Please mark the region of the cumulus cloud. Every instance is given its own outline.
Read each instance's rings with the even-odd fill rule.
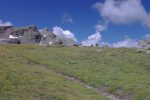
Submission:
[[[53,28],[53,32],[55,35],[67,38],[71,39],[75,41],[77,40],[75,37],[74,33],[70,32],[72,31],[66,30],[64,30],[60,27],[56,26],[54,27]]]
[[[105,46],[109,47],[113,47],[111,46],[113,45],[107,42],[100,42],[101,45],[99,46],[105,47]]]
[[[82,45],[85,46],[89,46],[94,45],[100,42],[101,38],[101,34],[99,32],[97,33],[96,33],[88,37],[88,39],[84,41],[82,41]]]
[[[91,35],[87,37],[89,38],[86,40],[82,41],[82,45],[85,46],[89,46],[97,44],[101,43],[100,42],[102,37],[101,32],[102,32],[107,29],[107,25],[99,24],[98,23],[95,27],[96,32],[94,32],[96,33]]]
[[[117,42],[112,44],[112,47],[118,48],[121,47],[125,47],[129,48],[138,47],[138,41],[131,39],[127,39],[129,38],[126,39],[122,41]]]
[[[144,39],[149,40],[150,40],[150,34],[145,34]]]
[[[12,23],[8,21],[6,22],[2,22],[4,21],[0,20],[0,26],[12,26]]]
[[[133,39],[127,38],[124,39],[124,40],[112,43],[105,42],[101,42],[101,43],[104,47],[106,45],[113,48],[118,48],[122,47],[129,48],[135,48],[140,47],[138,45],[138,41]]]
[[[69,14],[68,13],[64,13],[63,17],[62,18],[62,23],[71,23],[72,25],[73,21],[72,16]]]
[[[118,24],[126,24],[131,23],[138,22],[144,25],[145,25],[150,28],[150,13],[147,12],[141,2],[141,0],[105,0],[105,2],[104,3],[100,2],[95,3],[92,7],[98,10],[100,15],[101,15],[103,19],[108,21],[111,22]]]
[[[106,30],[107,28],[107,24],[98,24],[95,26],[96,32],[102,32]]]
[[[122,24],[128,24],[137,22],[143,24],[141,25],[145,25],[150,28],[150,14],[145,10],[144,6],[142,6],[141,0],[105,0],[104,3],[100,2],[98,2],[92,6],[99,11],[100,15],[103,19],[101,20],[105,23],[101,24],[97,24],[95,27],[96,31],[96,33],[88,37],[88,39],[84,41],[82,41],[82,44],[85,46],[91,46],[92,44],[95,45],[96,43],[100,43],[102,45],[106,45],[110,47],[117,48],[124,47],[129,48],[138,47],[138,41],[134,39],[126,38],[124,40],[112,43],[104,42],[101,41],[102,37],[101,32],[105,31],[106,30],[109,23]],[[150,39],[150,34],[146,34],[145,37],[145,39]]]
[[[107,29],[107,27],[109,23],[120,24],[126,24],[137,23],[141,23],[141,24],[150,28],[150,13],[147,12],[141,2],[141,0],[106,0],[103,2],[98,2],[92,5],[93,8],[97,10],[102,18],[102,21],[106,23],[102,24],[100,24],[96,25],[96,34],[92,35],[96,39],[90,39],[90,37],[85,41],[82,42],[85,44],[96,43],[100,43],[101,45],[105,45],[116,48],[123,47],[131,48],[134,47],[138,47],[138,41],[134,40],[135,39],[125,38],[124,40],[112,43],[104,42],[101,41],[102,37],[101,32],[102,32]],[[147,34],[143,37],[146,39],[150,39],[150,34]]]

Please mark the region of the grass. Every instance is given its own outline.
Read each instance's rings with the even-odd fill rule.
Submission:
[[[16,46],[0,46],[0,100],[93,100],[91,99],[98,100],[107,100],[107,98],[100,95],[89,89],[87,89],[82,85],[65,79],[60,76],[59,76],[54,72],[50,70],[45,69],[40,66],[30,63],[17,54],[22,53],[16,51],[20,49]],[[24,46],[22,49],[26,50],[25,49]]]
[[[9,89],[11,90],[7,90],[15,96],[15,92],[17,96],[18,91],[22,92],[19,96],[36,97],[34,96],[48,97],[50,94],[50,97],[67,98],[65,97],[71,96],[75,100],[79,99],[80,100],[104,100],[105,98],[91,91],[86,89],[82,86],[76,83],[69,82],[59,77],[53,73],[45,69],[42,69],[33,65],[21,63],[23,61],[20,59],[24,59],[32,61],[40,65],[46,65],[51,68],[57,71],[79,78],[83,80],[87,83],[97,88],[105,88],[108,92],[117,96],[124,97],[132,97],[132,100],[150,100],[150,55],[143,52],[137,53],[136,49],[117,48],[119,49],[105,48],[100,48],[102,49],[97,48],[63,47],[59,47],[55,46],[49,47],[45,47],[34,45],[5,45],[0,47],[0,54],[6,54],[1,56],[0,57],[0,63],[2,63],[0,71],[1,75],[0,78],[2,81],[0,84],[0,91],[4,92],[3,87],[3,81],[6,80],[6,90]],[[37,92],[31,93],[27,89],[31,89],[32,87]],[[17,83],[13,84],[12,85],[14,77],[15,77]],[[38,71],[35,76],[31,74],[33,74],[35,70],[39,70]],[[49,85],[51,82],[57,84],[53,86]],[[67,88],[63,88],[63,84],[67,84]],[[27,82],[28,84],[25,88],[23,84]],[[3,95],[5,96],[11,94],[7,93]],[[40,76],[36,77],[40,72]],[[14,88],[15,84],[18,88]],[[49,81],[50,83],[45,82],[43,81]],[[36,81],[34,85],[34,80]],[[56,92],[49,92],[54,91]]]

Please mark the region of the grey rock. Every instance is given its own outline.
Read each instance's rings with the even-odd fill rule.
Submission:
[[[139,41],[139,48],[137,52],[139,53],[140,52],[147,52],[145,53],[150,54],[150,40],[143,40]]]
[[[40,44],[43,45],[47,45],[45,46],[52,45],[58,45],[67,46],[71,46],[75,44],[75,41],[72,40],[64,37],[58,36],[51,32],[46,28],[45,29],[38,31],[40,32],[42,36]]]
[[[21,27],[17,28],[12,26],[0,26],[0,44],[39,44],[47,46],[52,45],[70,46],[71,46],[75,45],[75,41],[71,39],[64,37],[55,35],[55,34],[51,32],[46,28],[42,30],[38,31],[39,30],[35,27],[37,26],[32,25],[32,26],[25,27]]]
[[[144,49],[145,50],[150,50],[150,40],[143,40],[139,41],[139,44],[140,48]]]
[[[62,45],[67,46],[71,46],[75,45],[75,41],[71,39],[63,37],[59,37],[60,41],[61,44],[62,42]]]
[[[18,39],[1,39],[0,42],[0,44],[21,44],[20,40]]]
[[[9,38],[10,33],[12,33],[14,29],[13,26],[0,26],[0,39],[4,39]]]
[[[6,45],[7,43],[10,44],[20,44],[18,43],[25,44],[36,44],[40,43],[41,39],[41,35],[37,29],[36,26],[31,26],[19,28],[16,28],[12,26],[1,26],[0,29],[0,37],[1,41],[0,44],[3,44],[5,41]],[[10,38],[10,36],[13,37],[15,38]],[[15,42],[18,41],[20,42]]]
[[[40,44],[43,45],[55,45],[60,42],[59,41],[59,40],[57,36],[51,32],[46,28],[44,29],[39,31],[42,36]]]

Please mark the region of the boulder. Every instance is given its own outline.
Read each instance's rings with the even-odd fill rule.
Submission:
[[[56,45],[59,41],[58,37],[47,29],[46,27],[45,29],[43,29],[39,31],[42,36],[41,39],[40,45]]]
[[[141,52],[145,52],[149,54],[150,54],[150,40],[142,40],[140,41],[139,42],[139,46],[138,53]]]
[[[141,40],[139,43],[140,48],[147,50],[150,50],[150,40]]]
[[[72,46],[76,44],[74,40],[67,38],[63,37],[59,37],[60,41],[59,43],[60,43],[64,46]]]
[[[75,41],[71,40],[71,39],[59,36],[58,36],[51,32],[46,28],[39,31],[40,32],[42,36],[40,44],[43,45],[47,45],[45,46],[52,45],[58,45],[67,46],[71,46],[75,44]]]

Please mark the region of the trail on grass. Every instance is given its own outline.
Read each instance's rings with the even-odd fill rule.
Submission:
[[[110,100],[131,100],[131,98],[127,97],[121,98],[112,94],[111,94],[106,91],[104,90],[106,89],[100,88],[96,88],[88,84],[84,81],[78,78],[64,73],[59,71],[54,70],[56,69],[51,68],[47,65],[40,64],[36,62],[26,59],[24,60],[26,60],[28,64],[33,64],[39,67],[43,68],[47,70],[49,70],[64,78],[68,80],[73,81],[77,83],[81,84],[87,88],[92,90],[104,96],[105,96]]]

